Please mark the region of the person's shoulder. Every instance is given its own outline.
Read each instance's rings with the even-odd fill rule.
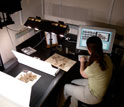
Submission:
[[[91,70],[95,69],[99,69],[100,67],[98,62],[96,61],[95,61],[89,66],[87,67],[91,69]]]
[[[110,56],[106,54],[104,56],[105,61],[110,65],[113,66],[113,64]]]
[[[108,54],[104,54],[104,58],[107,59],[111,60],[110,56]]]

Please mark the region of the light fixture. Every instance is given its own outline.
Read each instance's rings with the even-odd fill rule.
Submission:
[[[64,35],[60,34],[60,37],[64,37]]]
[[[60,34],[64,35],[64,34],[68,33],[69,29],[68,25],[67,24],[63,24],[65,23],[61,21],[58,22],[47,20],[42,19],[39,17],[34,18],[36,17],[29,17],[25,23],[24,25],[29,27],[30,25],[31,28],[35,29],[39,30],[38,29],[43,31],[52,32],[57,33],[55,34]]]
[[[37,32],[39,29],[35,27],[36,28],[34,28]]]

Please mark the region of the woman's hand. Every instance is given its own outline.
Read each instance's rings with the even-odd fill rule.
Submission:
[[[80,59],[80,62],[83,63],[87,60],[86,59],[83,55]]]

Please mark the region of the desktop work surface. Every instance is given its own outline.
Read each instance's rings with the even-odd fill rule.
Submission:
[[[8,71],[8,74],[14,77],[15,77],[21,72],[24,70],[28,70],[33,72],[41,76],[37,82],[32,86],[30,101],[30,102],[29,106],[32,107],[40,107],[44,102],[50,93],[54,88],[59,81],[62,77],[64,73],[64,71],[60,70],[58,74],[55,77],[45,73],[32,68],[25,65],[21,64],[17,62],[16,61],[12,68],[10,69],[12,70]]]
[[[78,69],[77,65],[80,65],[76,63],[75,65],[70,68],[68,72],[66,72],[60,69],[58,73],[54,76],[48,74],[41,71],[37,70],[33,68],[20,63],[16,60],[15,63],[14,63],[6,70],[4,71],[6,72],[10,75],[14,77],[15,77],[20,74],[23,70],[28,70],[41,76],[38,80],[32,87],[31,93],[30,102],[29,106],[32,107],[40,107],[44,105],[44,103],[52,92],[61,81],[63,82],[63,78],[67,77],[67,75],[71,75],[69,74],[75,75],[78,70],[77,67]],[[51,49],[47,49],[46,47],[45,40],[44,42],[40,42],[42,37],[41,34],[36,34],[36,35],[17,46],[16,49],[17,51],[23,53],[21,50],[22,49],[29,46],[32,47],[36,46],[37,43],[40,43],[37,47],[35,48],[36,50],[36,52],[35,52],[29,56],[39,58],[44,61],[51,56],[51,54],[55,53],[55,51],[56,50],[52,49],[52,53],[50,53],[51,51]],[[59,52],[57,50],[58,54],[60,54],[74,60],[74,58],[73,56],[70,58],[70,56],[65,56],[67,55],[63,54],[63,51]],[[69,76],[70,79],[69,82],[72,78],[72,76]],[[71,71],[75,71],[74,73]]]

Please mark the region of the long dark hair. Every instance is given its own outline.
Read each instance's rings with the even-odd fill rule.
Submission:
[[[96,36],[93,36],[88,38],[86,43],[87,45],[88,50],[90,50],[91,54],[90,58],[87,64],[87,66],[91,65],[95,60],[98,64],[99,63],[100,66],[102,70],[105,70],[106,68],[106,62],[104,60],[104,54],[102,48],[102,42],[100,38]]]

